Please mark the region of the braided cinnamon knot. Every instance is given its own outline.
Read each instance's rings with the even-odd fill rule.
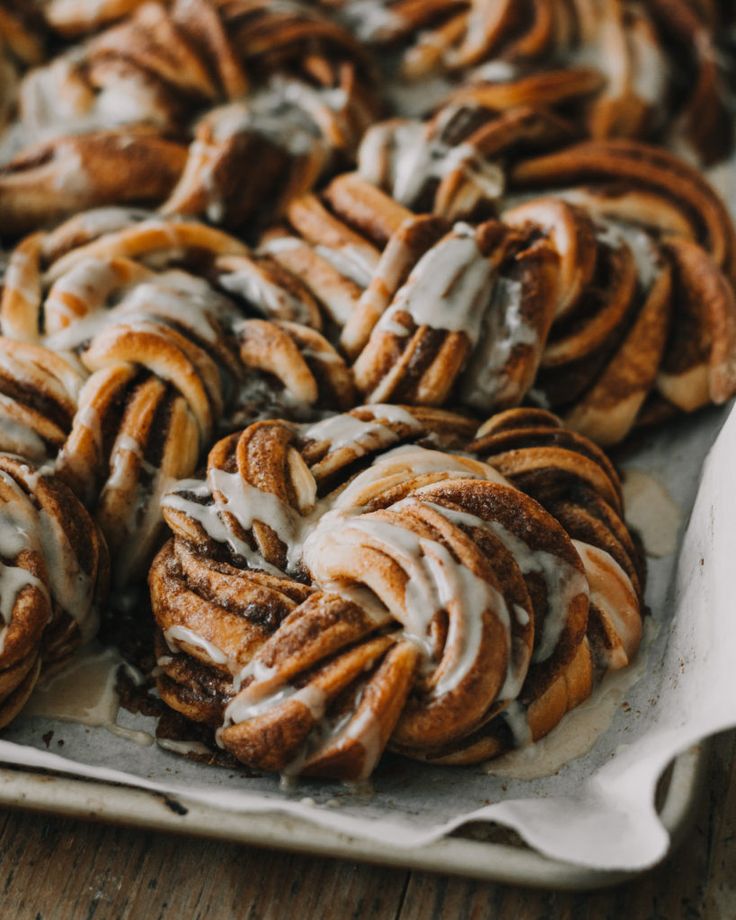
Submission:
[[[424,159],[378,171],[371,177],[396,195],[398,186],[408,192],[402,203],[357,174],[342,174],[320,193],[299,197],[287,207],[287,225],[264,234],[259,251],[284,302],[314,325],[326,321],[341,326],[340,345],[353,361],[355,384],[366,401],[465,406],[484,413],[520,404],[526,398],[562,413],[569,425],[604,445],[622,441],[634,427],[674,413],[725,401],[736,392],[736,306],[732,285],[736,236],[723,204],[695,171],[667,153],[629,142],[587,142],[536,156],[532,145],[555,123],[535,118],[518,121],[507,135],[505,171],[514,190],[543,189],[545,194],[501,211],[500,218],[478,222],[473,216],[491,207],[477,169],[461,165],[459,177],[421,169]],[[456,221],[456,208],[465,204],[472,222]],[[476,150],[477,167],[497,168]],[[438,214],[412,213],[428,201]],[[448,161],[465,144],[443,148]],[[225,275],[220,282],[234,291],[238,286]],[[410,194],[401,177],[413,182]]]
[[[501,111],[521,105],[567,112],[593,137],[663,138],[706,161],[717,160],[728,150],[732,135],[726,101],[727,89],[720,43],[726,14],[717,13],[714,5],[691,0],[577,0],[573,2],[499,2],[440,0],[424,3],[396,0],[323,0],[364,40],[380,51],[397,104],[423,114],[454,86],[454,97]]]
[[[19,712],[28,698],[42,669],[68,656],[81,642],[88,641],[96,632],[99,607],[106,597],[108,574],[107,548],[96,526],[78,500],[63,482],[17,456],[0,453],[0,727],[7,725]]]
[[[641,581],[638,558],[622,520],[619,481],[606,457],[586,439],[563,430],[555,416],[536,410],[513,410],[483,425],[470,449],[502,458],[497,468],[466,452],[474,425],[465,418],[437,410],[373,404],[307,426],[261,421],[215,445],[208,458],[207,479],[182,481],[164,499],[164,514],[175,535],[156,557],[149,578],[154,615],[159,629],[159,692],[166,703],[189,718],[218,728],[218,742],[248,766],[294,774],[355,779],[369,776],[387,745],[409,756],[446,763],[474,763],[540,737],[589,694],[595,677],[606,669],[624,667],[635,653],[641,636]],[[506,464],[512,481],[499,472],[506,457],[492,437],[520,439]],[[560,512],[559,520],[526,492],[525,474],[546,503]]]
[[[62,137],[40,143],[17,155],[8,163],[0,166],[0,210],[4,216],[0,235],[14,237],[42,226],[48,226],[80,211],[107,203],[157,204],[172,191],[187,160],[186,147],[146,131],[116,131],[112,130]]]
[[[346,408],[355,403],[352,379],[344,361],[318,331],[293,321],[280,321],[282,314],[254,290],[238,305],[207,280],[217,275],[216,266],[231,266],[234,279],[240,266],[259,264],[242,242],[195,221],[166,219],[141,212],[112,209],[84,213],[49,233],[26,237],[11,255],[0,302],[0,353],[7,356],[0,371],[0,444],[32,458],[53,460],[57,472],[93,510],[114,555],[116,583],[125,585],[143,572],[161,536],[160,498],[171,482],[191,475],[220,428],[234,425],[226,419],[233,405],[247,421],[276,406],[303,417],[319,402],[322,407]],[[259,312],[267,318],[245,318]]]
[[[212,221],[234,227],[279,211],[290,197],[309,189],[320,176],[353,155],[361,133],[374,117],[376,106],[363,50],[349,33],[314,10],[293,1],[273,6],[262,0],[227,3],[222,0],[178,0],[168,8],[153,1],[138,5],[126,19],[29,74],[20,87],[19,124],[27,148],[0,172],[0,205],[7,214],[3,233],[18,234],[89,207],[130,202],[164,204],[165,212],[206,216]],[[169,136],[193,137],[189,151]]]
[[[351,161],[363,131],[373,119],[375,105],[357,80],[353,66],[343,63],[337,66],[326,67],[315,85],[283,77],[275,77],[248,99],[215,108],[198,123],[185,168],[178,183],[161,209],[166,213],[201,214],[216,223],[232,227],[246,226],[252,219],[264,223],[266,217],[279,216],[291,199],[313,187],[322,176]]]

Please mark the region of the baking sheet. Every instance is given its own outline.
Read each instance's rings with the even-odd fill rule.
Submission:
[[[518,779],[519,770],[532,775],[543,767],[532,752],[507,775],[489,775],[481,768],[437,768],[389,757],[376,773],[371,788],[352,789],[341,785],[305,781],[284,791],[275,777],[252,777],[191,762],[151,744],[152,721],[121,712],[118,722],[125,729],[141,732],[136,743],[105,729],[23,715],[0,740],[0,760],[142,787],[236,813],[291,815],[343,834],[398,848],[410,848],[434,842],[467,821],[491,820],[512,828],[541,853],[582,866],[626,870],[644,869],[664,856],[670,838],[653,805],[657,778],[673,756],[707,735],[736,724],[736,697],[722,689],[730,685],[732,662],[736,656],[736,627],[728,581],[735,554],[736,490],[730,457],[736,456],[736,417],[732,414],[706,464],[700,491],[675,577],[675,553],[650,561],[647,599],[653,611],[646,646],[633,670],[618,676],[597,696],[592,720],[611,724],[591,749],[546,778]],[[649,435],[625,458],[625,467],[654,477],[683,510],[682,530],[696,494],[701,464],[727,414],[723,410],[711,410]],[[577,710],[556,729],[545,756],[575,749],[584,733]]]
[[[349,836],[286,815],[268,814],[242,816],[188,801],[186,806],[171,798],[122,786],[33,772],[23,768],[0,768],[0,803],[84,819],[97,817],[124,825],[320,855],[346,858],[406,869],[438,872],[526,886],[580,891],[614,885],[634,877],[632,872],[591,870],[547,858],[524,846],[498,826],[472,825],[427,845],[409,849]],[[687,833],[699,797],[695,794],[704,784],[707,753],[700,745],[677,757],[665,780],[666,790],[660,811],[662,821],[678,842]]]

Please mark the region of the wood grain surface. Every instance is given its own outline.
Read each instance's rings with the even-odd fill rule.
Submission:
[[[258,850],[254,848],[171,836],[12,811],[0,812],[0,919],[5,920],[109,920],[298,920],[379,920],[476,920],[496,917],[517,920],[695,920],[731,920],[736,917],[736,734],[730,733],[717,739],[697,819],[685,842],[669,861],[630,884],[591,894],[542,892],[466,880]]]

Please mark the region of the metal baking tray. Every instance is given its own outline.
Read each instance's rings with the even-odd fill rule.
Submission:
[[[421,847],[401,848],[345,835],[281,814],[234,814],[183,799],[114,784],[15,767],[0,767],[0,805],[71,817],[265,847],[347,859],[407,869],[437,872],[530,887],[565,890],[595,889],[624,882],[638,873],[594,870],[547,858],[526,846],[514,833],[495,825],[471,824],[436,842]],[[699,744],[679,755],[660,781],[658,792],[658,809],[662,821],[671,836],[670,854],[683,837],[694,816],[708,761],[708,744]]]

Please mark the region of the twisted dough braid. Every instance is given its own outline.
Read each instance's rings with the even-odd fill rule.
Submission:
[[[394,122],[370,130],[362,145],[372,153],[360,159],[363,176],[343,173],[320,193],[300,197],[287,206],[287,225],[264,234],[259,252],[274,267],[271,277],[294,312],[318,327],[326,322],[341,325],[340,345],[353,360],[354,381],[364,400],[427,405],[464,405],[482,413],[516,405],[526,398],[559,411],[570,426],[605,445],[623,440],[636,425],[726,400],[736,392],[736,305],[733,288],[736,237],[725,207],[695,171],[667,153],[630,142],[585,142],[540,155],[538,145],[561,140],[560,124],[528,113],[498,120],[452,110],[417,135]],[[492,207],[505,181],[526,196],[488,221],[477,217]],[[437,213],[413,213],[428,203]],[[238,286],[224,274],[222,283],[234,290]]]
[[[171,130],[188,124],[192,108],[244,96],[253,83],[281,71],[311,76],[311,67],[318,72],[320,55],[330,61],[362,57],[361,49],[348,33],[300,3],[284,3],[272,9],[263,0],[242,0],[238,3],[203,0],[181,0],[168,9],[156,2],[146,3],[122,23],[95,36],[77,49],[31,75],[22,89],[21,118],[35,131],[55,128],[66,134],[75,121],[82,128],[127,124],[148,124]],[[45,105],[48,92],[55,89],[60,103],[55,110]],[[131,102],[116,109],[115,102],[122,103],[127,90]]]
[[[172,220],[117,208],[80,215],[48,234],[34,234],[23,241],[10,257],[0,308],[0,444],[27,457],[52,462],[57,473],[94,512],[113,552],[116,585],[127,585],[142,575],[161,538],[160,497],[173,481],[189,476],[224,424],[233,403],[251,418],[276,404],[305,410],[319,401],[340,408],[354,404],[352,379],[342,359],[317,331],[294,322],[251,318],[207,280],[220,260],[248,260],[248,248],[230,236],[193,221]]]
[[[146,131],[123,132],[111,130],[57,138],[39,143],[20,153],[8,163],[0,166],[0,208],[3,214],[2,236],[15,237],[43,226],[49,226],[80,211],[107,203],[157,204],[172,191],[186,163],[186,147]]]
[[[108,555],[106,546],[94,522],[68,487],[56,477],[16,456],[0,452],[0,727],[7,725],[25,704],[43,668],[54,664],[67,657],[81,642],[88,641],[96,632],[99,608],[106,595],[108,576]]]
[[[369,776],[387,745],[411,757],[445,763],[474,763],[540,737],[589,694],[595,678],[606,670],[627,665],[641,638],[641,574],[639,560],[622,519],[619,482],[608,460],[592,443],[559,427],[559,419],[538,410],[512,410],[487,422],[471,444],[473,423],[440,410],[378,405],[362,407],[309,426],[264,420],[218,443],[209,454],[207,479],[181,482],[164,500],[165,517],[174,534],[156,558],[148,578],[158,631],[159,691],[166,703],[189,718],[218,728],[218,742],[251,768],[352,779]],[[499,450],[502,437],[517,438],[517,449]],[[542,498],[542,503],[527,495],[525,475]],[[471,454],[488,454],[495,466],[475,459]]]
[[[382,59],[393,56],[397,99],[407,105],[406,81],[426,90],[408,95],[408,104],[425,113],[450,86],[458,87],[455,98],[470,99],[500,111],[521,105],[566,111],[593,137],[662,138],[704,161],[718,160],[732,141],[722,51],[718,48],[728,14],[698,0],[499,0],[433,0],[421,4],[408,0],[376,0],[372,2],[326,0],[359,37],[380,50]]]
[[[350,34],[309,7],[292,2],[273,5],[257,0],[224,3],[213,0],[178,0],[169,7],[150,2],[100,10],[100,15],[131,13],[120,22],[30,73],[20,85],[16,142],[24,149],[0,170],[0,206],[5,213],[2,234],[17,235],[91,207],[107,204],[164,204],[165,212],[206,216],[214,222],[236,227],[278,212],[289,198],[309,189],[325,171],[334,170],[343,157],[351,157],[364,128],[374,118],[376,106],[363,50]],[[52,4],[47,13],[67,13],[74,28],[74,2]],[[193,138],[189,149],[171,136]]]

